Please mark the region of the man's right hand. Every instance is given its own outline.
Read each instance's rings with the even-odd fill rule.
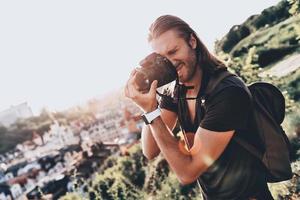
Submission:
[[[157,107],[156,92],[157,86],[157,82],[156,80],[151,83],[151,86],[149,91],[145,93],[139,90],[138,86],[136,83],[136,70],[133,70],[126,85],[125,90],[125,96],[129,98],[139,106],[143,112],[148,113],[146,112],[150,112],[156,109]]]

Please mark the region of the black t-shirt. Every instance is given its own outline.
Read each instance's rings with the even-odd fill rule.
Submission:
[[[200,105],[200,98],[196,99],[196,114],[194,123],[191,122],[186,100],[182,100],[175,102],[168,98],[162,98],[160,102],[160,107],[175,112],[179,116],[182,128],[187,132],[196,132],[199,126],[212,131],[221,132],[235,130],[234,137],[240,137],[254,146],[260,146],[257,141],[257,136],[250,127],[252,122],[250,108],[250,98],[245,90],[245,85],[241,79],[234,76],[230,76],[221,81],[215,89],[209,99],[205,103],[205,112]],[[245,199],[259,191],[262,188],[266,186],[266,179],[263,171],[264,169],[260,161],[233,140],[232,138],[221,156],[209,167],[207,171],[200,176],[199,179],[204,195],[205,199]],[[204,73],[198,97],[203,95],[209,79],[208,74]],[[186,94],[180,94],[180,97],[184,97]]]

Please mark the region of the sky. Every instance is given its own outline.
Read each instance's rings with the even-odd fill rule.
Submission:
[[[17,0],[13,1],[0,1],[0,70],[1,74],[0,83],[0,111],[7,109],[12,105],[17,105],[26,101],[36,115],[44,107],[56,111],[63,110],[75,105],[83,104],[89,99],[103,96],[124,86],[132,69],[138,66],[139,61],[152,51],[147,41],[148,28],[153,21],[161,15],[168,14],[176,15],[186,21],[197,33],[200,38],[212,52],[215,40],[220,39],[227,33],[232,26],[243,23],[248,17],[254,14],[258,14],[264,9],[277,4],[280,0],[229,0],[223,1],[209,0],[153,0],[149,1],[137,0],[82,1],[74,0],[53,0],[49,1],[33,0]]]

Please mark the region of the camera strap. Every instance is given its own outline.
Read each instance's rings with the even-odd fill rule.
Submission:
[[[180,129],[183,135],[185,143],[187,146],[187,147],[189,151],[192,147],[189,143],[188,138],[187,138],[185,130],[182,128],[180,124],[179,125]],[[200,193],[203,199],[203,193],[202,188],[198,177],[197,179],[197,184],[200,191]]]
[[[194,100],[200,98],[198,97],[180,97],[180,94],[186,94],[187,90],[192,89],[195,87],[193,86],[185,86],[184,84],[180,84],[178,79],[177,77],[175,87],[174,96],[170,96],[170,95],[163,94],[157,91],[155,92],[161,97],[162,97],[172,100],[174,102],[178,102],[178,100]]]
[[[178,79],[177,77],[176,82],[175,89],[173,97],[165,94],[163,94],[157,91],[155,92],[161,97],[163,97],[168,99],[174,102],[174,101],[178,102],[180,100],[194,100],[199,98],[201,97],[180,97],[180,94],[186,94],[187,90],[192,89],[195,87],[193,86],[185,86],[184,84],[180,84]],[[179,125],[180,129],[183,135],[184,141],[189,151],[192,147],[189,142],[185,131],[179,123]],[[200,183],[199,178],[197,178],[197,184],[200,191],[200,195],[202,196],[203,199],[203,192]]]

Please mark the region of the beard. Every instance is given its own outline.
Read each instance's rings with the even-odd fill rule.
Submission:
[[[195,55],[195,51],[193,51],[188,54],[191,55],[187,58],[185,62],[182,62],[183,65],[181,70],[182,70],[184,69],[185,73],[178,77],[180,82],[183,83],[190,81],[194,76],[195,75],[198,64],[197,60],[197,56]]]

